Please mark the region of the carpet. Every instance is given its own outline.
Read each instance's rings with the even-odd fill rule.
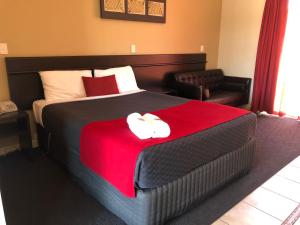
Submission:
[[[53,161],[43,154],[37,151],[31,151],[29,155],[28,152],[16,152],[4,157],[0,157],[0,186],[7,225],[126,225],[123,221],[109,212],[81,189],[72,179],[69,174]],[[229,185],[214,195],[209,198],[197,207],[187,212],[186,214],[167,223],[169,225],[203,225],[210,224],[277,172],[295,158],[300,155],[300,122],[290,119],[265,116],[258,117],[257,136],[257,148],[253,165],[251,172],[245,176]]]

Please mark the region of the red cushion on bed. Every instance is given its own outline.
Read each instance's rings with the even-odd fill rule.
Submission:
[[[110,75],[112,76],[98,77],[94,78],[90,77],[82,77],[86,93],[87,97],[96,96],[106,95],[115,94],[119,94],[119,92],[117,84],[115,75]]]

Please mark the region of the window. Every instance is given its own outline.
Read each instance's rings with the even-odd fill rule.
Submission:
[[[284,114],[295,117],[300,118],[300,61],[299,57],[300,51],[300,31],[299,27],[300,15],[300,0],[289,0],[289,11],[284,44],[282,54],[279,72],[276,91],[275,106],[274,110],[280,114]]]

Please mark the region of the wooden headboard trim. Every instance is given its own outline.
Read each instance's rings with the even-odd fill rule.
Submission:
[[[120,66],[129,65],[133,67],[142,67],[157,66],[172,65],[191,64],[206,63],[206,54],[173,54],[167,55],[161,54],[163,55],[124,55],[102,56],[63,56],[41,57],[9,57],[5,58],[6,66],[8,74],[30,73],[48,70],[54,70],[81,69],[103,69]]]

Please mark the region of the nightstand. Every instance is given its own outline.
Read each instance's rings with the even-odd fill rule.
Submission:
[[[165,87],[155,86],[151,87],[148,87],[144,89],[151,92],[155,92],[156,93],[169,95],[176,96],[177,94],[176,90]]]
[[[29,116],[27,112],[23,111],[18,111],[16,112],[11,112],[0,115],[0,138],[7,137],[15,135],[18,135],[19,139],[19,142],[21,150],[33,149],[32,148],[32,144],[31,133]]]

